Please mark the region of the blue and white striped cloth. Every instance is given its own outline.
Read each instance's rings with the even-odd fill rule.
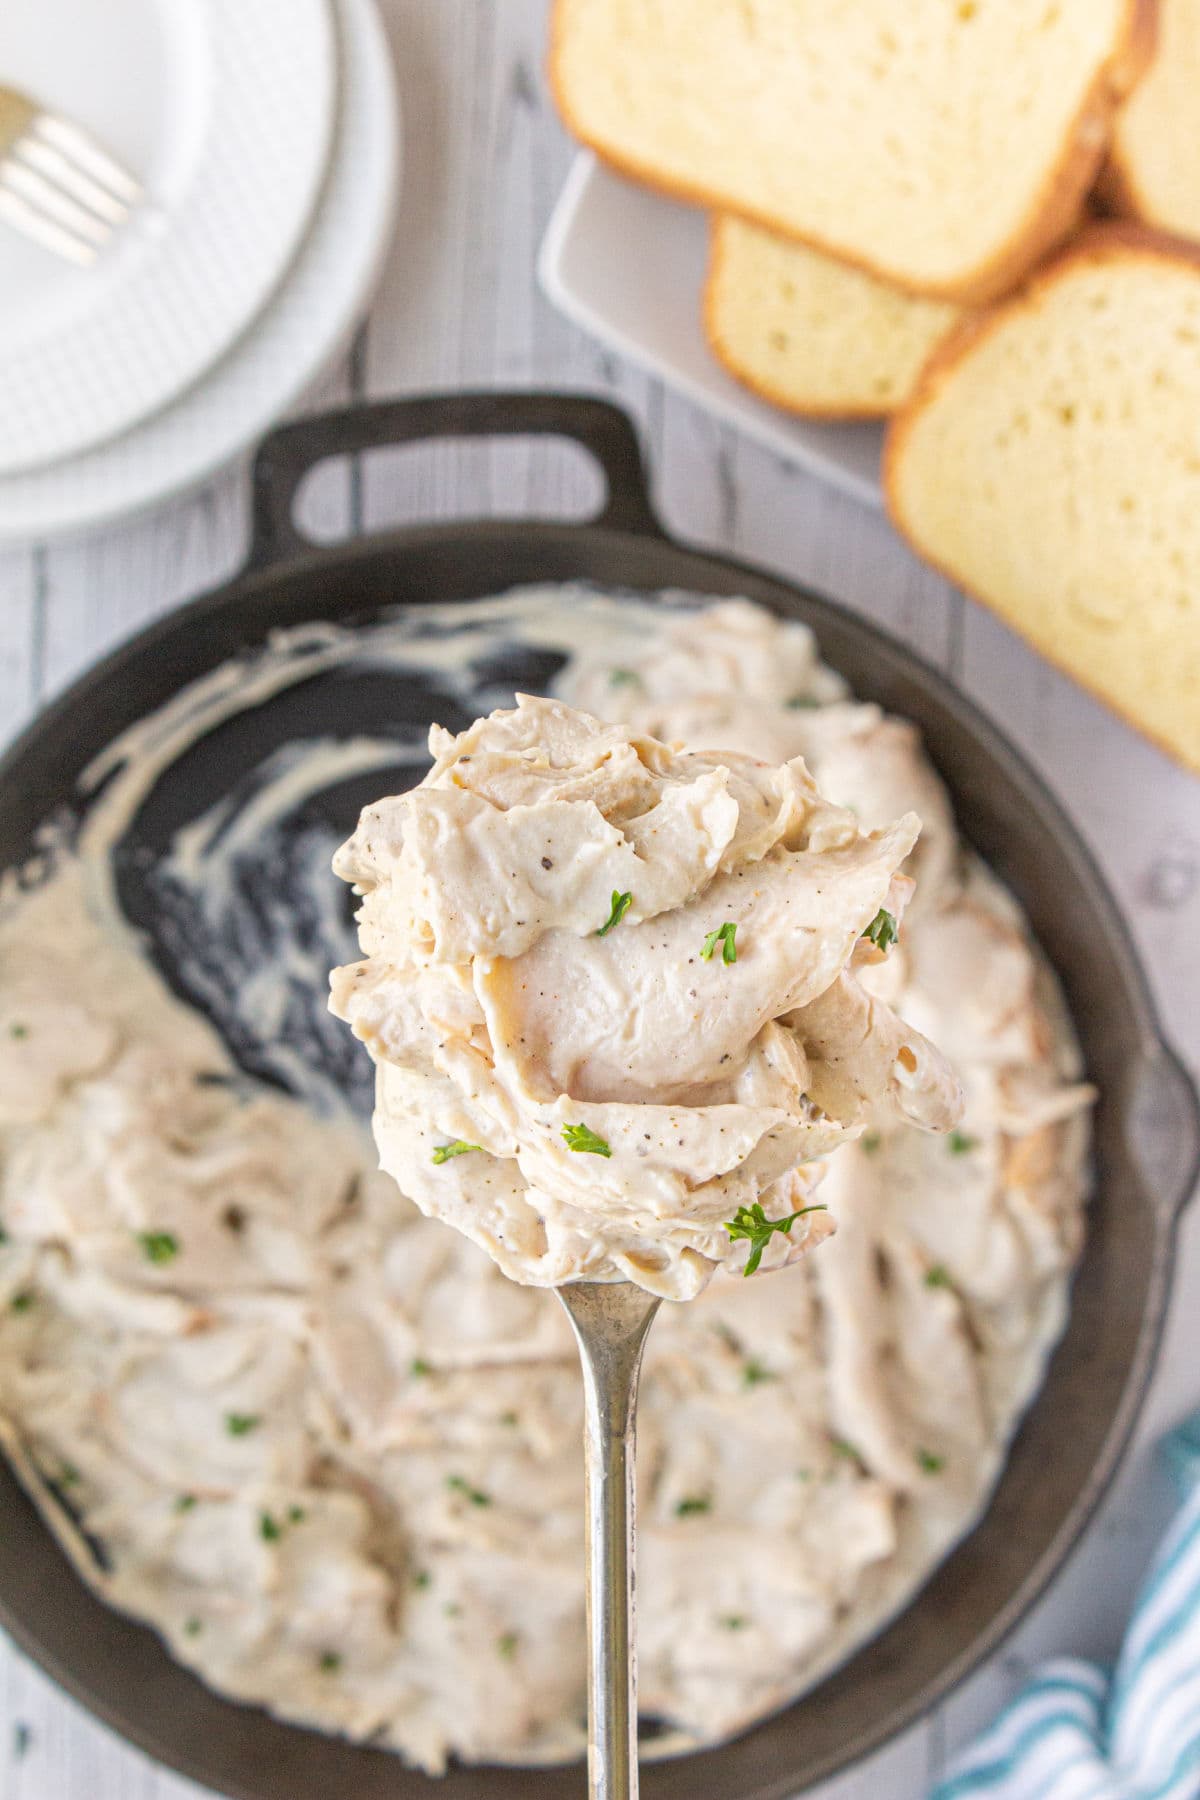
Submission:
[[[1141,1589],[1115,1668],[1109,1672],[1080,1659],[1060,1658],[1046,1664],[938,1785],[930,1800],[1200,1800],[1200,1417],[1199,1413],[1167,1439],[1164,1448],[1185,1502],[1161,1545]]]

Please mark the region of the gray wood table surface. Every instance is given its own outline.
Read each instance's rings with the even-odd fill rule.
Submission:
[[[404,107],[405,175],[395,240],[374,307],[350,354],[306,404],[467,385],[569,387],[610,395],[636,415],[650,458],[659,510],[674,533],[812,584],[889,629],[951,674],[1024,749],[1081,828],[1119,896],[1149,969],[1165,1028],[1195,1072],[1200,1062],[1200,787],[908,554],[882,518],[775,459],[603,351],[554,314],[535,288],[534,252],[573,153],[548,101],[542,72],[546,0],[382,0]],[[869,1761],[819,1789],[819,1800],[920,1800],[955,1748],[994,1712],[1037,1658],[1066,1650],[1106,1658],[1118,1644],[1131,1594],[1171,1504],[1152,1451],[1161,1430],[1200,1403],[1200,1206],[1184,1222],[1173,1312],[1152,1394],[1119,1480],[1065,1571],[1001,1653],[927,1720]],[[245,553],[247,506],[244,467],[146,518],[77,540],[0,552],[0,728],[6,736],[100,653],[179,601],[231,574]],[[329,537],[403,521],[497,512],[543,515],[584,514],[596,503],[595,478],[577,451],[541,444],[394,451],[315,473],[301,502],[307,527]],[[92,1721],[0,1637],[0,1798],[14,1800],[196,1800],[202,1790],[154,1766]],[[564,1796],[582,1787],[564,1776]]]

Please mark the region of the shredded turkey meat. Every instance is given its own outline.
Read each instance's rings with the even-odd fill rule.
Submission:
[[[811,1686],[892,1615],[979,1513],[1062,1323],[1085,1214],[1089,1094],[1059,995],[1010,897],[959,841],[948,800],[911,727],[849,697],[804,630],[746,603],[647,605],[559,587],[429,611],[429,626],[286,634],[136,726],[100,764],[84,829],[0,892],[0,1443],[83,1575],[109,1603],[154,1626],[173,1655],[222,1693],[441,1771],[451,1758],[526,1764],[579,1756],[586,1747],[580,1389],[576,1349],[553,1296],[506,1279],[489,1254],[417,1209],[477,1208],[488,1236],[537,1230],[530,1185],[564,1207],[545,1228],[564,1256],[595,1240],[597,1180],[617,1176],[620,1116],[667,1105],[736,1115],[751,1157],[773,1130],[810,1152],[828,1135],[840,1144],[818,1193],[838,1234],[768,1279],[743,1279],[747,1242],[724,1243],[725,1199],[677,1238],[699,1284],[715,1254],[728,1263],[691,1305],[662,1307],[648,1345],[640,1414],[639,1634],[642,1698],[667,1752],[715,1742]],[[502,957],[485,958],[451,888],[427,914],[431,934],[481,975],[479,991],[429,954],[397,995],[355,996],[358,1030],[382,1029],[394,1002],[406,1049],[388,1112],[444,1094],[431,1136],[392,1141],[398,1182],[381,1172],[364,1124],[329,1105],[370,1061],[322,1002],[324,971],[354,950],[329,861],[337,839],[309,798],[427,767],[417,736],[279,742],[253,710],[325,668],[433,686],[462,723],[512,695],[477,672],[527,666],[571,707],[621,721],[614,745],[655,737],[720,751],[633,775],[648,802],[578,837],[503,866],[487,930],[507,934]],[[157,775],[236,714],[262,750],[243,788],[191,822],[165,853],[154,903],[170,934],[173,993],[124,919],[112,875]],[[801,849],[764,847],[757,868],[795,856],[860,863],[854,902],[832,932],[821,992],[776,984],[755,909],[720,860],[765,846],[786,806]],[[677,939],[702,1014],[655,1064],[647,989],[691,883],[730,894]],[[557,777],[515,760],[454,791],[487,822],[445,846],[485,880],[490,835],[531,780],[538,813]],[[698,1136],[635,1165],[646,1226],[678,1216],[682,1179],[720,1164]],[[526,959],[571,985],[577,1029],[537,1012],[513,1040],[511,972]],[[965,1112],[950,1134],[931,1134],[941,1094],[897,1056],[932,1039],[962,1077]],[[562,1120],[613,1138],[609,1160],[536,1129],[563,1091],[578,1096]],[[742,1064],[713,1100],[711,1053],[735,1002]],[[644,1023],[637,1046],[602,1028],[604,985]],[[874,902],[901,922],[887,949],[852,934]],[[417,843],[436,848],[449,789],[431,786]],[[376,903],[370,964],[393,960],[386,896]],[[833,805],[771,772],[800,756]],[[728,918],[738,962],[699,952]],[[577,1236],[556,1180],[561,1168],[582,1198]],[[633,899],[602,939],[614,890]],[[491,1147],[433,1162],[457,1138]],[[773,1233],[765,1267],[796,1251],[793,1245]],[[634,822],[663,805],[653,839]],[[517,907],[510,872],[531,875]]]
[[[828,1233],[833,1223],[812,1196],[828,1155],[874,1120],[896,1119],[947,1132],[962,1109],[957,1078],[932,1045],[860,986],[853,966],[883,958],[898,932],[912,882],[898,873],[921,829],[914,814],[865,832],[850,811],[825,803],[799,758],[773,767],[737,753],[696,753],[612,726],[560,702],[519,696],[517,709],[481,719],[455,738],[435,725],[429,740],[434,766],[416,789],[369,806],[333,866],[364,898],[357,918],[364,960],[334,972],[332,1006],[366,1044],[378,1066],[375,1132],[383,1166],[426,1213],[457,1226],[517,1281],[539,1286],[623,1277],[675,1301],[695,1298],[719,1266],[784,1265]],[[736,1230],[738,1213],[759,1206],[767,1223],[793,1221],[759,1240]]]

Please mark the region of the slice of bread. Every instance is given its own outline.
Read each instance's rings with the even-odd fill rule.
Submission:
[[[1200,157],[1197,153],[1200,133],[1200,0],[1159,0],[1155,37],[1148,68],[1117,116],[1109,160],[1101,187],[1103,197],[1119,211],[1163,230],[1200,240]]]
[[[906,401],[931,350],[964,315],[956,304],[909,294],[859,269],[729,214],[712,219],[710,263],[704,298],[704,328],[716,356],[737,379],[769,401],[802,414],[829,419],[883,416]]]
[[[1069,229],[1103,156],[1136,27],[1134,0],[876,0],[555,0],[549,63],[550,81],[568,128],[611,163],[636,178],[719,211],[733,211],[855,263],[911,291],[975,303],[1005,291]]]
[[[1200,772],[1200,248],[1128,224],[1092,226],[1021,293],[961,327],[930,359],[911,405],[891,420],[885,455],[885,487],[890,516],[916,549],[1168,752]]]

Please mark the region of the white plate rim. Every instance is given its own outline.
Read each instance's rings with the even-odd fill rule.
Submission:
[[[390,242],[401,173],[400,105],[387,38],[373,0],[332,0],[342,51],[342,102],[328,177],[309,235],[289,273],[261,318],[207,377],[162,412],[117,439],[48,469],[0,479],[0,543],[28,545],[126,520],[199,487],[242,454],[294,405],[349,341],[381,273]],[[344,279],[336,293],[327,281],[322,294],[315,267],[334,235],[344,236],[334,216],[348,194],[360,210],[353,247],[335,265]],[[301,347],[275,380],[254,376],[255,364],[264,364],[264,348],[297,337],[296,315],[305,313]],[[206,411],[219,415],[219,426],[202,441],[194,434]],[[254,399],[237,405],[238,388],[248,372],[255,384]],[[307,306],[315,299],[325,315],[319,331]],[[168,461],[160,440],[173,434],[177,444]]]
[[[659,346],[619,325],[597,306],[593,297],[565,277],[567,252],[575,246],[581,229],[580,213],[593,182],[603,179],[623,180],[589,151],[580,151],[574,160],[544,234],[537,261],[538,282],[550,303],[573,323],[641,369],[669,385],[702,410],[758,440],[787,461],[799,465],[847,495],[877,511],[883,507],[881,486],[840,460],[832,450],[798,439],[797,428],[815,436],[830,428],[815,420],[792,420],[784,413],[774,414],[768,404],[738,389],[730,377],[728,395],[703,385],[664,354]]]
[[[5,395],[4,421],[0,419],[0,477],[34,470],[112,438],[171,402],[213,367],[270,300],[311,222],[331,154],[337,82],[335,33],[329,0],[276,0],[275,6],[246,8],[243,0],[205,0],[199,14],[213,60],[204,85],[210,96],[203,137],[186,189],[174,206],[161,207],[150,192],[92,271],[72,272],[77,281],[99,280],[96,305],[71,320],[70,330],[22,341],[0,376]],[[268,169],[258,109],[264,80],[274,80]],[[245,208],[258,170],[266,177],[251,219]],[[214,281],[214,248],[230,241],[237,247],[219,263]],[[280,54],[281,12],[287,13],[286,57]],[[105,256],[117,263],[113,275],[105,275]]]

